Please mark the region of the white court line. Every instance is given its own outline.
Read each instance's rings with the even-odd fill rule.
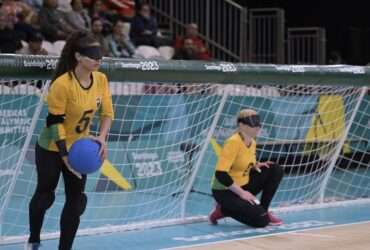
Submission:
[[[249,240],[259,238],[267,237],[271,236],[287,234],[288,233],[303,232],[315,230],[320,229],[328,229],[347,226],[363,224],[370,223],[370,220],[366,221],[356,222],[354,223],[342,224],[327,226],[311,228],[298,230],[282,232],[263,235],[249,237],[245,237],[219,241],[202,243],[199,244],[187,245],[180,246],[174,247],[157,249],[160,250],[170,250],[187,248],[192,247],[204,246],[211,245],[220,244],[238,241],[243,240]]]

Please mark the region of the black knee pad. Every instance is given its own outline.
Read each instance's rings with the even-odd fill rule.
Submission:
[[[250,226],[257,228],[261,228],[266,227],[269,223],[270,221],[266,213],[265,213],[263,214],[262,214],[256,217],[251,220]]]
[[[87,196],[83,193],[78,194],[80,195],[72,195],[67,197],[66,200],[66,207],[67,207],[69,211],[68,212],[69,214],[73,214],[75,216],[79,216],[83,214],[86,208],[87,204]]]
[[[55,199],[55,193],[53,192],[49,192],[39,193],[37,191],[32,199],[31,203],[33,206],[35,208],[39,210],[46,210],[51,207]]]
[[[79,215],[82,215],[86,209],[87,203],[87,197],[85,193],[82,193],[80,197],[80,204],[79,211]]]
[[[274,165],[273,163],[272,169],[274,173],[274,177],[275,176],[279,177],[280,180],[282,178],[284,174],[284,170],[283,169],[280,165],[275,163]]]

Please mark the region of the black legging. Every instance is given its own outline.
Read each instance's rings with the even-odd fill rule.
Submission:
[[[59,250],[70,250],[72,246],[80,221],[80,217],[86,208],[87,198],[84,192],[86,181],[86,175],[82,175],[82,179],[78,178],[67,169],[58,153],[46,150],[36,144],[36,150],[37,184],[36,190],[30,202],[29,207],[30,236],[28,241],[32,243],[40,243],[40,234],[46,210],[53,204],[55,197],[55,190],[57,186],[61,171],[64,178],[66,199],[60,221],[60,235]]]
[[[221,205],[221,210],[224,215],[231,217],[240,222],[253,227],[265,227],[270,221],[267,212],[271,202],[283,176],[283,170],[279,165],[275,164],[267,168],[261,168],[262,172],[260,173],[254,170],[251,171],[250,176],[250,182],[242,187],[243,189],[248,191],[255,195],[262,191],[261,201],[261,205],[254,205],[245,200],[242,199],[236,194],[230,190],[212,190],[213,196],[217,202]]]

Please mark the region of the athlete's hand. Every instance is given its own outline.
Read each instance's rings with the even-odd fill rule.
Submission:
[[[265,162],[260,162],[256,163],[256,165],[254,167],[255,170],[260,173],[262,172],[261,168],[265,167],[267,168],[271,168],[269,167],[275,163],[271,161],[267,161]]]
[[[98,137],[93,137],[93,139],[97,141],[101,146],[99,151],[99,155],[103,161],[107,158],[107,145],[104,138]]]
[[[247,191],[243,190],[244,191],[240,194],[240,198],[247,201],[253,205],[259,205],[259,202],[257,198],[251,193]]]
[[[63,156],[62,159],[67,169],[78,178],[81,179],[82,179],[82,175],[73,169],[68,162],[68,158],[67,156]]]

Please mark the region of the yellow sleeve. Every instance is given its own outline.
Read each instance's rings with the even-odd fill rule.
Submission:
[[[49,90],[47,98],[48,108],[48,112],[54,115],[60,115],[65,114],[67,103],[67,97],[68,95],[66,86],[61,82],[55,81],[51,86]]]
[[[102,105],[101,114],[102,118],[104,116],[110,117],[113,121],[114,117],[114,114],[112,100],[112,96],[110,90],[108,81],[106,76],[104,74],[103,76],[103,88]]]
[[[236,157],[239,151],[239,144],[237,141],[233,140],[227,140],[224,145],[220,155],[219,159],[217,163],[216,170],[228,172],[233,164]]]
[[[51,85],[47,98],[48,108],[48,112],[53,115],[65,115],[67,103],[68,92],[66,87],[63,83],[56,81]],[[66,137],[66,132],[63,123],[58,123],[50,126],[51,137],[56,141],[65,139]]]

